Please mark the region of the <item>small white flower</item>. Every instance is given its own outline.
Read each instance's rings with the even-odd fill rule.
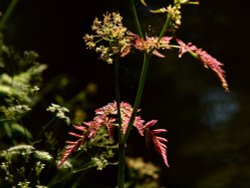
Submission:
[[[63,107],[57,104],[52,103],[51,106],[49,106],[46,110],[50,112],[56,113],[56,117],[59,117],[57,118],[64,120],[69,126],[70,122],[70,118],[64,114],[69,112],[69,110],[65,107]]]
[[[101,158],[96,157],[92,157],[91,159],[97,167],[97,170],[102,170],[108,165],[108,161],[102,156],[99,157]]]
[[[35,154],[37,157],[38,158],[41,160],[50,161],[54,158],[49,154],[49,153],[44,151],[40,151],[36,150],[35,153]]]

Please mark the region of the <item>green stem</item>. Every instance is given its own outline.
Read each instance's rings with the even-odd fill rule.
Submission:
[[[130,4],[132,9],[133,16],[135,20],[136,25],[138,32],[138,33],[141,38],[145,38],[144,37],[141,27],[137,13],[135,5],[135,0],[130,0]]]
[[[120,103],[119,84],[119,71],[118,62],[115,69],[116,87],[116,91],[117,111],[119,127],[119,145],[118,156],[119,160],[118,173],[118,188],[124,188],[125,178],[125,160],[126,144],[127,138],[130,132],[130,130],[134,121],[139,104],[141,99],[143,87],[142,85],[145,85],[140,82],[138,91],[137,96],[135,102],[134,109],[132,114],[130,120],[126,133],[123,138],[123,133],[121,124],[122,122],[120,111]],[[139,36],[143,39],[144,37],[139,20],[136,9],[135,4],[135,0],[130,0],[130,4],[132,9],[133,17],[134,17]],[[144,62],[143,70],[145,70],[145,64],[149,64]],[[144,78],[140,81],[145,82],[145,78]],[[145,54],[144,59],[147,59]],[[147,70],[146,72],[143,74],[146,74]]]
[[[115,97],[117,105],[117,116],[119,128],[119,138],[118,159],[119,163],[118,168],[118,180],[117,178],[118,184],[118,188],[122,188],[124,187],[125,177],[125,148],[123,142],[122,144],[123,136],[122,125],[122,121],[120,105],[120,96],[119,75],[120,70],[119,69],[119,59],[118,55],[115,60],[114,77],[115,75]]]
[[[118,188],[123,188],[124,186],[124,182],[125,164],[125,156],[126,146],[127,140],[133,125],[141,100],[145,84],[145,82],[148,70],[148,66],[150,61],[150,56],[147,56],[149,55],[145,53],[144,56],[143,65],[141,73],[140,80],[136,96],[134,104],[133,109],[128,126],[125,134],[122,141],[119,145],[119,167],[121,167],[121,169],[119,169],[123,176],[123,182],[118,182]],[[118,175],[120,175],[119,173]]]
[[[1,32],[9,18],[15,7],[18,1],[19,0],[12,0],[3,16],[1,20],[0,21],[0,32]]]
[[[168,13],[164,24],[159,35],[159,42],[162,37],[163,37],[167,30],[169,26],[170,21],[170,17]]]
[[[141,70],[140,80],[136,96],[133,108],[133,111],[128,125],[127,130],[124,136],[123,143],[126,145],[127,140],[131,130],[133,124],[139,107],[141,100],[145,84],[147,74],[148,70],[148,66],[150,61],[150,55],[144,53],[144,57],[142,71]]]
[[[125,150],[126,152],[125,144],[121,143],[119,144],[118,157],[118,161],[119,159],[118,164],[118,188],[124,188],[125,178]]]

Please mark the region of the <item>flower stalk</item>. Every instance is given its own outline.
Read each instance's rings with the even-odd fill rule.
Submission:
[[[126,144],[131,130],[133,124],[141,101],[144,88],[147,75],[148,69],[149,64],[151,55],[144,53],[143,65],[140,77],[140,79],[136,96],[135,101],[133,107],[133,111],[131,116],[130,119],[127,130],[124,136],[123,143]]]
[[[123,170],[117,175],[121,178],[118,178],[118,188],[122,188],[124,187],[124,183],[125,163],[124,165],[125,157],[125,152],[126,148],[125,147],[130,133],[140,104],[142,97],[143,92],[145,85],[148,70],[149,62],[150,64],[151,53],[148,53],[144,52],[143,62],[143,66],[141,72],[140,79],[136,96],[135,101],[133,107],[133,111],[131,115],[127,130],[125,134],[121,144],[119,144],[119,170]],[[134,0],[130,0],[133,13],[136,23],[139,35],[142,38],[144,38],[138,18],[135,6]],[[159,35],[158,42],[159,42],[166,32],[168,28],[170,21],[170,17],[167,13],[167,17]]]
[[[165,22],[163,26],[159,35],[159,39],[157,40],[161,41],[160,40],[164,35],[166,32],[170,22],[170,16],[171,15],[167,14]]]
[[[130,0],[130,5],[132,10],[133,16],[135,20],[136,25],[138,33],[138,34],[142,39],[144,36],[144,35],[142,31],[140,23],[137,12],[135,5],[135,0]]]
[[[141,73],[141,77],[135,101],[133,108],[133,112],[132,112],[128,126],[124,136],[120,126],[119,137],[119,145],[118,158],[119,162],[118,173],[118,188],[122,188],[124,187],[125,179],[125,161],[126,145],[128,137],[135,119],[137,111],[138,110],[142,95],[145,83],[145,81],[147,73],[147,69],[149,62],[149,57],[148,59],[145,53],[144,56],[143,68]],[[142,38],[144,38],[139,19],[137,13],[134,0],[130,0],[130,3],[132,11],[135,21],[139,36]],[[119,118],[119,107],[117,104],[118,114],[118,120]],[[118,100],[117,103],[118,105]]]
[[[125,175],[125,158],[126,144],[133,125],[135,120],[136,115],[141,101],[144,88],[150,60],[150,55],[147,55],[145,52],[144,55],[143,65],[142,69],[139,84],[135,100],[133,107],[133,109],[128,125],[127,130],[122,140],[120,140],[119,145],[119,161],[118,180],[118,188],[122,188],[124,187]]]

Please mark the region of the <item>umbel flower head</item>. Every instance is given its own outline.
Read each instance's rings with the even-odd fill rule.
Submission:
[[[110,13],[103,14],[103,20],[101,21],[96,17],[93,23],[92,30],[96,33],[93,35],[85,34],[84,39],[88,50],[89,49],[94,49],[98,53],[100,53],[100,59],[101,59],[109,64],[112,64],[114,55],[119,55],[117,56],[123,57],[129,54],[133,48],[147,53],[151,53],[151,52],[155,55],[159,57],[166,57],[157,51],[157,50],[161,49],[165,50],[170,48],[169,43],[172,38],[165,36],[160,39],[157,37],[153,37],[146,35],[145,39],[141,38],[137,35],[131,32],[125,27],[123,26],[122,22],[122,18],[120,14],[115,12]]]
[[[80,125],[75,125],[74,128],[79,132],[77,133],[70,131],[69,134],[78,139],[75,141],[65,141],[68,145],[65,151],[61,160],[58,165],[60,167],[68,158],[71,154],[82,146],[89,142],[97,136],[99,128],[105,128],[109,134],[110,139],[113,139],[113,133],[114,129],[119,127],[117,117],[117,103],[113,102],[95,110],[95,116],[92,121],[88,122],[84,122]],[[166,139],[159,136],[158,134],[167,131],[164,129],[160,129],[150,130],[149,127],[152,127],[158,120],[153,120],[145,124],[143,123],[145,122],[140,116],[136,116],[133,125],[141,136],[147,135],[152,141],[156,150],[161,156],[166,166],[169,166],[167,158],[166,147],[165,143],[168,141]],[[121,102],[120,104],[121,120],[121,124],[124,135],[127,130],[127,126],[131,117],[133,109],[130,104],[125,102]]]
[[[166,7],[162,7],[157,9],[151,10],[149,11],[152,13],[167,13],[168,18],[169,22],[169,26],[168,31],[171,31],[172,33],[176,32],[176,30],[180,27],[181,23],[181,17],[182,19],[181,12],[181,5],[186,4],[199,4],[199,1],[197,0],[174,0],[173,4],[174,5],[170,4]],[[147,6],[146,1],[144,0],[140,0],[143,5],[146,6]]]
[[[123,26],[122,22],[122,18],[120,14],[115,12],[111,12],[113,13],[107,13],[103,15],[103,20],[101,21],[97,18],[95,18],[92,26],[92,30],[93,30],[95,34],[93,35],[87,34],[83,37],[88,49],[95,49],[96,53],[100,53],[100,59],[104,60],[105,61],[109,64],[113,64],[113,56],[116,54],[122,54],[123,57],[127,54],[126,49],[130,46],[132,42],[130,41],[134,38],[128,33],[130,33],[127,29],[127,28]]]

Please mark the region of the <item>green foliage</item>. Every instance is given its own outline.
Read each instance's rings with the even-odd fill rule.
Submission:
[[[36,94],[39,89],[39,86],[41,82],[41,74],[47,67],[46,65],[37,63],[38,54],[33,51],[25,51],[23,55],[19,55],[13,48],[9,47],[4,44],[2,39],[0,39],[0,68],[1,72],[0,77],[0,88],[1,104],[3,104],[0,108],[0,118],[7,120],[17,120],[29,111],[30,111],[32,106],[35,104],[36,100],[34,100]]]
[[[27,138],[32,138],[31,133],[24,127],[19,123],[20,119],[32,109],[36,102],[35,98],[41,82],[42,78],[41,76],[43,72],[47,67],[46,65],[40,64],[36,61],[38,57],[37,53],[33,51],[26,51],[21,55],[12,48],[8,46],[3,43],[3,37],[1,34],[0,41],[0,98],[0,104],[1,102],[0,111],[0,127],[3,136],[7,135],[6,136],[10,138],[16,138],[13,136],[17,133],[19,135],[23,135]]]
[[[109,160],[113,158],[115,154],[114,149],[116,149],[119,147],[116,145],[114,145],[114,141],[110,139],[107,130],[102,127],[97,131],[97,136],[92,140],[91,140],[87,146],[88,148],[92,148],[92,149],[96,148],[95,151],[96,152],[92,155],[91,160],[96,168],[98,169],[96,170],[103,170],[107,165],[112,164],[117,164],[115,163],[111,163]]]
[[[5,150],[0,151],[0,159],[1,163],[0,170],[1,175],[0,178],[0,187],[12,187],[17,185],[21,187],[36,187],[37,185],[41,186],[43,182],[42,178],[46,172],[44,171],[54,164],[55,167],[55,162],[52,157],[48,152],[36,150],[33,146],[29,145],[18,145]]]
[[[11,122],[13,123],[6,121],[0,126],[1,135],[2,137],[6,137],[14,139],[13,140],[13,141],[18,138],[22,138],[24,136],[28,139],[32,140],[32,134],[28,129],[21,125],[16,122]]]
[[[115,151],[113,151],[118,149],[118,145],[114,145],[114,142],[110,137],[107,130],[103,127],[102,127],[97,130],[96,136],[88,142],[87,143],[87,144],[82,146],[81,149],[83,156],[81,157],[85,158],[83,165],[84,164],[89,163],[90,161],[91,167],[96,167],[97,170],[101,170],[110,164],[117,164],[116,162],[112,162],[113,159],[114,161]],[[72,164],[76,163],[80,164],[78,159],[76,158],[72,160]]]
[[[56,159],[60,152],[59,142],[55,137],[55,132],[48,130],[51,124],[60,122],[56,118],[64,120],[69,126],[71,119],[65,114],[73,116],[73,122],[82,122],[86,117],[86,113],[83,108],[88,106],[87,97],[96,95],[97,87],[94,83],[89,83],[86,88],[82,90],[70,99],[66,99],[58,92],[54,95],[54,99],[57,104],[52,103],[46,110],[55,113],[55,117],[41,128],[35,138],[33,131],[28,129],[21,121],[28,115],[32,115],[36,104],[41,101],[47,103],[43,97],[53,90],[57,89],[64,92],[66,87],[70,85],[70,80],[64,76],[56,76],[54,80],[45,84],[45,85],[40,93],[40,88],[43,80],[42,77],[43,72],[47,69],[47,65],[38,63],[39,55],[33,51],[25,51],[21,53],[17,51],[12,47],[4,43],[4,35],[1,33],[12,10],[8,12],[8,16],[3,16],[6,21],[3,23],[0,17],[0,95],[0,137],[1,143],[0,147],[4,149],[0,151],[0,187],[44,187],[64,184],[66,179],[64,177],[66,173],[69,178],[73,174],[95,167],[100,170],[113,163],[107,161],[115,155],[113,151],[116,147],[113,146],[113,142],[108,139],[108,134],[100,129],[98,132],[98,136],[89,143],[87,152],[83,149],[86,159],[79,163],[79,160],[72,160],[76,166],[80,164],[80,168],[74,169],[72,165],[69,161],[65,162],[60,169],[57,169],[57,163],[53,156],[47,152],[36,149],[34,146],[44,144],[44,148],[52,152]],[[34,145],[17,145],[24,142],[32,143]],[[5,149],[14,144],[16,146]],[[35,124],[35,122],[30,123]]]

